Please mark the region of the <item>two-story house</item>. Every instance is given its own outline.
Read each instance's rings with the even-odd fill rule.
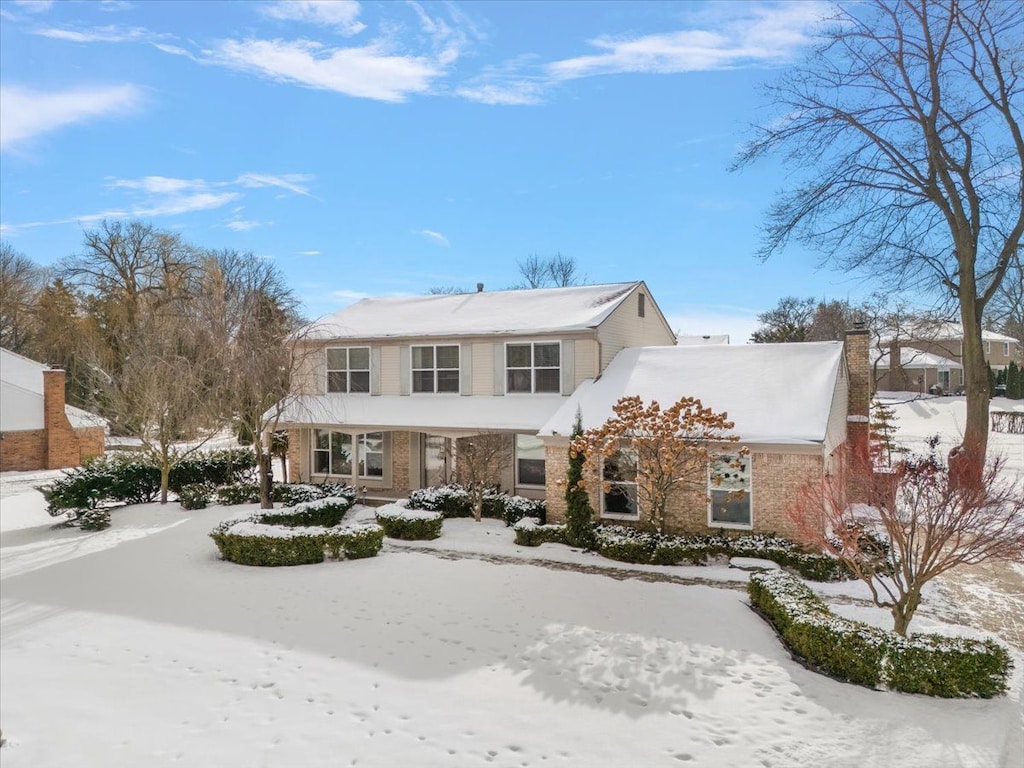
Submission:
[[[897,332],[882,333],[873,354],[874,376],[876,389],[894,391],[928,391],[937,385],[944,392],[954,392],[963,387],[963,328],[961,324],[947,321],[921,321]],[[982,342],[985,359],[994,370],[1003,370],[1014,360],[1020,366],[1024,361],[1024,351],[1020,340],[988,330],[982,330]]]
[[[674,344],[674,334],[643,282],[545,289],[484,292],[466,294],[364,299],[317,323],[310,333],[301,396],[290,403],[282,423],[290,432],[290,462],[297,477],[307,481],[338,480],[365,487],[370,495],[399,497],[414,489],[451,481],[455,440],[483,432],[505,433],[515,460],[500,479],[501,486],[525,496],[544,497],[546,481],[543,446],[536,434],[582,382],[597,377],[623,347]]]
[[[840,449],[857,441],[866,452],[869,375],[867,330],[855,330],[842,342],[729,346],[710,344],[681,347],[644,282],[605,285],[363,300],[313,326],[304,348],[300,392],[287,406],[281,425],[289,430],[289,459],[294,479],[317,482],[329,479],[365,487],[370,497],[403,498],[410,490],[454,481],[461,439],[485,432],[505,435],[511,462],[495,480],[505,491],[547,500],[549,521],[563,521],[569,434],[578,411],[586,429],[603,423],[620,397],[632,395],[670,405],[683,396],[697,397],[735,422],[734,432],[750,452],[738,474],[733,466],[726,484],[709,465],[707,492],[689,492],[671,500],[669,530],[694,532],[720,528],[793,534],[785,510],[803,483],[823,477]],[[645,470],[619,461],[591,490],[592,507],[602,520],[642,526],[647,520],[635,490],[636,476]]]

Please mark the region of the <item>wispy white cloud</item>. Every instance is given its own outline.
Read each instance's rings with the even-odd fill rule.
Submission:
[[[54,4],[54,0],[13,0],[11,4],[20,9],[30,13],[43,13],[49,11]]]
[[[308,23],[330,28],[346,36],[354,35],[366,29],[366,25],[359,21],[360,5],[356,0],[282,0],[260,6],[260,11],[264,16],[275,19]]]
[[[75,29],[69,28],[46,27],[32,30],[32,34],[53,39],[82,43],[94,43],[98,42],[113,43],[149,41],[167,37],[164,35],[158,35],[140,27],[126,27],[113,25]]]
[[[322,254],[319,250],[308,250],[306,251],[302,251],[298,252],[298,255],[303,256],[317,256]]]
[[[278,187],[302,196],[312,196],[307,185],[311,181],[316,177],[309,174],[283,174],[277,175],[258,173],[245,173],[238,177],[235,183],[246,188]]]
[[[99,10],[105,12],[116,12],[129,10],[134,7],[133,3],[129,2],[126,0],[100,0],[98,7]]]
[[[330,292],[331,297],[335,299],[339,299],[352,302],[367,298],[371,295],[364,292],[343,289]]]
[[[434,242],[445,247],[450,247],[450,242],[442,233],[432,230],[424,229],[419,231],[421,234]]]
[[[444,72],[439,62],[424,56],[392,55],[384,43],[374,43],[363,47],[332,48],[310,40],[249,40],[223,40],[211,49],[203,52],[203,61],[285,82],[341,93],[351,96],[394,102],[404,101],[409,95],[426,92],[432,82]]]
[[[457,95],[470,100],[493,104],[536,104],[542,102],[549,91],[560,84],[581,78],[621,74],[675,74],[753,66],[770,66],[789,61],[812,41],[815,29],[830,12],[832,4],[816,0],[812,2],[734,3],[712,6],[712,11],[692,18],[688,28],[668,32],[642,35],[603,35],[587,42],[595,52],[541,64],[533,57],[523,57],[486,70],[456,90]]]
[[[3,104],[3,109],[0,113],[0,147],[5,150],[24,143],[42,134],[70,125],[104,117],[129,113],[138,108],[144,101],[142,91],[133,84],[117,85],[47,92],[14,86],[0,86],[0,100]]]
[[[248,231],[268,224],[270,222],[263,222],[254,220],[238,219],[233,219],[226,222],[225,226],[233,231],[240,232]]]

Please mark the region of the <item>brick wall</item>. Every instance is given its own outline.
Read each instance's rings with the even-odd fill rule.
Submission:
[[[24,471],[40,469],[45,467],[46,459],[46,430],[25,430],[23,431],[11,431],[0,434],[0,471]]]
[[[408,496],[410,472],[409,466],[410,460],[410,433],[406,431],[391,432],[391,475],[390,490],[398,496]]]
[[[309,482],[309,468],[307,464],[307,458],[308,451],[304,450],[304,439],[306,430],[294,429],[288,429],[288,452],[289,474],[291,482]]]
[[[65,407],[65,376],[63,370],[48,370],[43,372],[44,422],[47,444],[46,468],[53,469],[76,466],[80,463],[81,455],[78,438],[66,416]]]
[[[74,432],[78,440],[80,457],[83,462],[88,459],[104,455],[105,447],[105,433],[103,428],[99,427],[75,428]]]

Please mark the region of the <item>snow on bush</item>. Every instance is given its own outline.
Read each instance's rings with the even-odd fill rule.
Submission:
[[[438,538],[441,534],[444,516],[442,512],[419,509],[410,509],[399,502],[381,507],[376,512],[377,522],[383,527],[386,537],[407,540],[430,540]]]
[[[103,509],[93,509],[83,513],[77,518],[78,526],[84,531],[99,531],[110,527],[111,523],[110,514],[109,510]]]
[[[469,489],[459,484],[448,485],[414,490],[409,495],[408,505],[409,509],[419,509],[442,512],[445,518],[472,516],[472,505]],[[544,501],[528,499],[521,496],[511,496],[494,489],[490,489],[484,493],[482,516],[486,518],[502,519],[507,526],[512,526],[520,519],[527,516],[538,517],[543,521],[546,515],[546,505]]]
[[[747,557],[771,560],[781,566],[791,568],[810,580],[819,581],[835,581],[849,579],[850,573],[839,560],[825,554],[809,553],[790,540],[770,534],[749,534],[735,537],[722,534],[711,534],[687,536],[672,536],[643,531],[631,527],[606,525],[595,527],[595,533],[599,553],[608,558],[624,562],[663,565],[705,565],[714,560],[727,560],[732,557]]]
[[[782,571],[763,571],[752,574],[748,587],[751,603],[774,627],[789,648],[819,670],[834,677],[867,686],[948,698],[991,697],[1004,694],[1012,665],[1008,652],[995,641],[946,637],[934,634],[903,637],[866,624],[837,616],[799,579]]]
[[[538,546],[543,543],[567,543],[566,535],[567,529],[565,525],[551,525],[541,524],[536,518],[526,517],[517,521],[513,526],[515,533],[515,543],[522,546]]]

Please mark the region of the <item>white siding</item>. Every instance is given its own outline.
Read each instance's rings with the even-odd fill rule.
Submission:
[[[381,346],[380,383],[380,395],[400,395],[400,351],[398,345]]]
[[[845,442],[847,431],[848,389],[848,375],[845,362],[842,362],[837,376],[828,418],[824,442],[825,468],[828,472],[831,463],[830,458],[833,451]]]
[[[598,359],[598,342],[594,339],[576,339],[575,344],[575,374],[574,389],[580,385],[585,380],[594,378],[599,374]]]
[[[479,342],[464,345],[465,354],[472,354],[472,395],[494,395],[494,355],[492,343]]]
[[[642,286],[627,297],[598,328],[598,339],[600,343],[600,371],[604,370],[617,353],[624,348],[648,346],[675,346],[675,335],[667,326],[654,305],[648,292]],[[638,317],[638,293],[645,293],[645,317]]]

